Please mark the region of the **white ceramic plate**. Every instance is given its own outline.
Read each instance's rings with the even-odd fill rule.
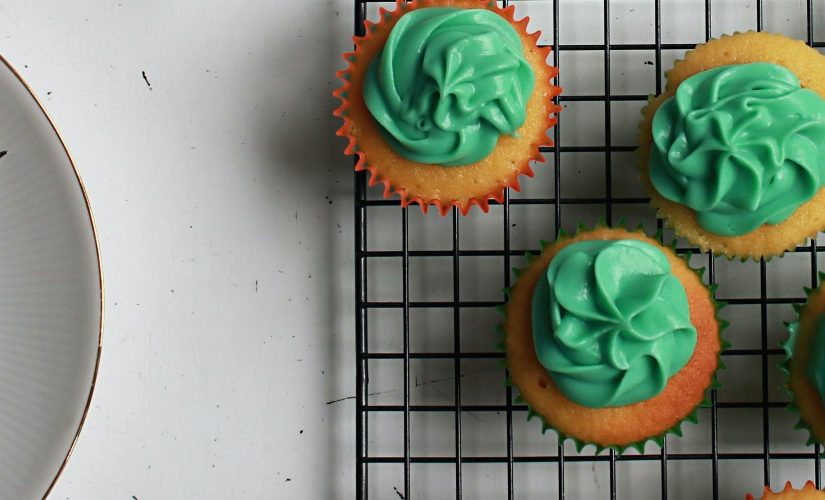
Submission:
[[[38,498],[46,495],[59,476],[78,434],[90,400],[99,359],[102,317],[102,282],[94,227],[86,196],[69,154],[52,123],[32,92],[7,62],[0,55],[0,152],[6,152],[0,159],[0,498]]]

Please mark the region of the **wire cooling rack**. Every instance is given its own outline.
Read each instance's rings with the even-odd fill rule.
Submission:
[[[611,451],[596,456],[591,446],[579,453],[569,442],[560,444],[551,431],[542,436],[538,421],[526,422],[526,406],[514,403],[515,391],[507,387],[494,327],[502,321],[495,308],[503,303],[502,287],[511,286],[511,268],[524,265],[524,251],[537,251],[538,240],[600,220],[641,224],[651,233],[662,228],[638,185],[633,154],[640,110],[649,95],[662,92],[663,71],[697,43],[737,30],[758,29],[784,33],[823,48],[825,3],[808,0],[743,1],[679,0],[511,0],[519,16],[531,15],[530,30],[542,29],[542,43],[553,46],[552,63],[561,70],[557,84],[566,89],[558,99],[564,109],[552,133],[556,147],[543,149],[547,160],[535,168],[537,178],[524,180],[522,193],[510,192],[486,214],[423,215],[417,206],[402,210],[396,200],[381,200],[380,188],[368,189],[365,173],[355,173],[356,401],[356,498],[570,498],[739,498],[768,484],[777,489],[790,479],[798,487],[809,479],[822,486],[820,446],[805,446],[806,433],[793,430],[796,416],[784,410],[788,397],[779,390],[783,380],[776,367],[783,357],[777,343],[785,336],[782,321],[793,318],[791,304],[803,301],[802,286],[816,286],[824,245],[814,240],[779,259],[754,263],[733,262],[698,253],[679,240],[678,253],[692,252],[691,264],[707,267],[706,281],[720,285],[716,296],[729,304],[720,314],[732,323],[725,336],[733,346],[722,354],[727,368],[718,374],[723,388],[710,392],[711,407],[699,410],[699,425],[686,424],[683,437],[668,436],[663,448],[649,442],[642,454],[632,450],[620,456]],[[377,18],[377,7],[392,8],[392,3],[355,0],[355,35],[363,35],[363,20]]]

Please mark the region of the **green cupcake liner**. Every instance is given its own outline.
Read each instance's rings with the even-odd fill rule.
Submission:
[[[620,454],[632,448],[643,454],[646,443],[652,442],[662,448],[667,435],[683,436],[682,426],[685,422],[698,423],[698,409],[711,407],[710,391],[722,388],[716,376],[718,370],[726,368],[720,353],[731,346],[724,340],[722,333],[730,324],[719,317],[719,311],[727,305],[725,302],[716,300],[715,295],[718,284],[713,284],[708,287],[715,308],[715,318],[719,327],[721,347],[717,360],[717,371],[713,374],[711,382],[703,398],[686,417],[664,432],[627,445],[611,445],[605,446],[581,440],[565,434],[551,426],[543,416],[533,410],[529,403],[519,393],[514,399],[515,403],[527,405],[527,422],[538,417],[542,423],[541,434],[552,431],[556,434],[560,445],[569,440],[573,442],[578,453],[590,444],[596,448],[596,455],[608,449]],[[608,226],[604,221],[600,221],[592,228],[587,228],[582,224],[578,224],[576,232],[571,234],[559,229],[556,241],[574,237],[584,232],[606,227],[625,229],[631,232],[641,232],[647,235],[641,223],[634,230],[627,228],[625,221],[621,218],[616,226]],[[704,267],[696,269],[690,267],[689,262],[692,253],[688,252],[680,257],[701,280],[705,271]],[[503,324],[498,324],[495,330],[503,337],[496,347],[506,352],[506,334]],[[506,320],[506,305],[509,301],[512,287],[502,289],[505,295],[505,303],[496,308]],[[500,363],[507,371],[505,385],[518,389],[511,379],[506,355]],[[540,255],[525,251],[525,256],[528,266]],[[547,241],[540,240],[541,254],[551,244]],[[513,267],[512,271],[517,280],[524,269]],[[662,243],[663,237],[662,230],[658,230],[654,236]],[[676,250],[676,240],[672,240],[669,244],[663,246]]]
[[[785,384],[780,388],[792,398],[786,407],[786,411],[797,414],[798,417],[793,429],[806,431],[808,434],[807,445],[812,446],[816,444],[825,444],[814,436],[813,431],[802,415],[796,403],[796,396],[790,387],[790,372],[794,349],[800,326],[802,309],[807,305],[811,294],[816,290],[808,287],[803,287],[806,298],[805,302],[801,304],[791,304],[797,315],[797,321],[783,323],[788,331],[788,338],[784,341],[779,343],[785,354],[784,359],[776,367],[784,374]],[[818,280],[821,285],[825,279],[825,272],[818,272]],[[825,456],[825,449],[820,455]]]

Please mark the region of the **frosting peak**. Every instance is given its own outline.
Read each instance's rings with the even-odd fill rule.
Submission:
[[[801,205],[810,199],[825,182],[825,100],[811,90],[802,88],[799,79],[788,68],[770,63],[759,62],[710,68],[685,79],[678,87],[675,95],[664,102],[655,113],[652,124],[653,145],[649,160],[650,178],[657,192],[666,199],[686,205],[695,211],[699,225],[710,232],[725,236],[743,235],[765,224],[777,224],[785,220]]]
[[[526,106],[535,84],[534,74],[524,55],[523,45],[515,29],[501,16],[489,10],[434,7],[416,9],[402,16],[392,30],[382,52],[370,63],[363,88],[363,96],[368,109],[377,122],[384,137],[397,153],[416,162],[455,166],[470,164],[487,157],[495,147],[501,134],[513,134],[525,122]]]
[[[571,243],[556,254],[535,287],[532,304],[532,330],[537,357],[561,391],[574,402],[589,407],[622,406],[652,398],[663,390],[669,378],[676,374],[691,357],[697,341],[697,333],[690,320],[687,295],[680,281],[671,273],[669,261],[663,252],[654,246],[638,240],[591,240]]]

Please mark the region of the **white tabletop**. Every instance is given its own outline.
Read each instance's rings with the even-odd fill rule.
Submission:
[[[106,312],[103,357],[92,407],[71,460],[51,496],[58,499],[245,498],[331,498],[354,491],[353,399],[327,404],[354,394],[352,177],[351,162],[340,154],[345,142],[335,137],[333,68],[344,67],[339,54],[351,47],[352,9],[349,1],[245,1],[243,8],[215,1],[123,2],[52,3],[9,1],[0,5],[0,50],[31,84],[62,132],[87,187],[98,227],[105,275]]]

